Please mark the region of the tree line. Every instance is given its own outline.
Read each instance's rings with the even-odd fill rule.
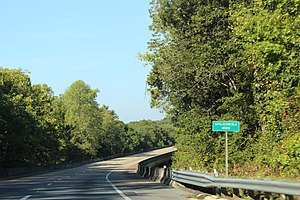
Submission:
[[[148,51],[139,57],[152,68],[147,80],[152,99],[151,104],[164,110],[171,116],[176,129],[176,144],[178,151],[174,157],[173,167],[206,170],[216,169],[221,171],[224,167],[225,162],[224,149],[225,138],[223,134],[211,131],[211,121],[241,121],[241,132],[229,134],[229,164],[232,173],[246,175],[298,176],[300,172],[300,41],[300,1],[296,0],[210,0],[152,0],[149,9],[152,22],[150,29],[153,33],[152,39],[148,43]]]
[[[72,162],[80,160],[139,151],[172,144],[174,140],[172,137],[172,127],[167,119],[159,121],[144,120],[137,122],[133,122],[126,124],[120,120],[115,112],[104,105],[100,106],[96,99],[99,89],[92,89],[82,80],[75,81],[63,94],[56,96],[50,87],[45,84],[32,84],[28,73],[20,69],[14,69],[0,68],[0,168],[4,168],[30,166],[42,166],[50,164],[56,164],[64,162]]]

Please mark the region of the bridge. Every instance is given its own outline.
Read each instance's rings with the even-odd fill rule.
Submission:
[[[187,199],[191,194],[189,190],[175,188],[145,179],[136,174],[138,163],[143,160],[173,151],[173,148],[167,148],[114,159],[87,164],[79,167],[42,174],[8,180],[4,180],[0,181],[0,199],[28,200],[35,199],[105,199],[109,200],[112,199],[116,200],[121,199],[130,200],[145,199],[149,199],[163,200],[167,199],[182,200]]]
[[[173,188],[170,183],[182,184],[186,186],[192,186],[195,188],[207,188],[219,195],[226,194],[239,196],[241,189],[246,191],[245,195],[254,198],[258,191],[264,192],[258,194],[265,196],[274,197],[273,194],[279,194],[286,199],[293,199],[293,195],[300,196],[300,184],[274,181],[255,180],[212,177],[206,174],[180,171],[157,167],[159,164],[167,162],[171,155],[176,150],[172,147],[162,149],[101,161],[91,163],[72,168],[59,170],[52,172],[11,179],[2,179],[0,182],[0,199],[17,199],[21,200],[34,199],[121,199],[129,200],[150,199],[160,200],[171,199],[179,200],[190,199],[200,194],[204,194],[203,198],[215,199],[220,198],[205,194],[195,190],[189,190],[185,188]],[[231,188],[233,192],[228,192]]]

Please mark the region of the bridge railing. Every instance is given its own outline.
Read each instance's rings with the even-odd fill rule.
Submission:
[[[261,180],[246,179],[230,178],[218,178],[214,177],[204,174],[192,172],[173,170],[166,168],[160,168],[155,166],[156,164],[164,161],[171,158],[172,153],[168,153],[160,156],[151,158],[146,160],[139,163],[138,168],[138,174],[146,178],[167,184],[174,182],[196,186],[204,188],[212,188],[218,190],[218,189],[222,190],[222,188],[243,189],[248,191],[253,191],[273,193],[291,196],[300,196],[300,183],[284,182],[279,181]]]

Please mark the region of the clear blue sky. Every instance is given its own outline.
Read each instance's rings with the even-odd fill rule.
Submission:
[[[144,67],[142,62],[137,59],[137,53],[145,51],[152,33],[147,29],[151,22],[148,11],[150,0],[42,0],[1,0],[0,9],[0,45],[0,66],[8,68],[21,68],[30,72],[32,83],[37,84],[46,84],[53,88],[56,96],[63,93],[73,82],[80,79],[90,85],[92,89],[99,88],[100,92],[97,99],[100,105],[107,105],[114,110],[124,122],[135,121],[143,119],[161,119],[164,115],[155,110],[150,108],[149,95],[145,93],[147,75],[151,67]]]

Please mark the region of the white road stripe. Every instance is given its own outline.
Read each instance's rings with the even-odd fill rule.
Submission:
[[[53,185],[51,184],[53,183],[50,183],[46,185],[50,186]]]
[[[118,191],[118,193],[123,199],[128,200],[132,200],[128,197],[121,191],[113,184],[112,183],[109,179],[109,175],[113,172],[112,171],[106,175],[106,180],[113,188],[117,193]]]
[[[26,200],[32,196],[30,195],[28,195],[24,197],[19,200]]]

